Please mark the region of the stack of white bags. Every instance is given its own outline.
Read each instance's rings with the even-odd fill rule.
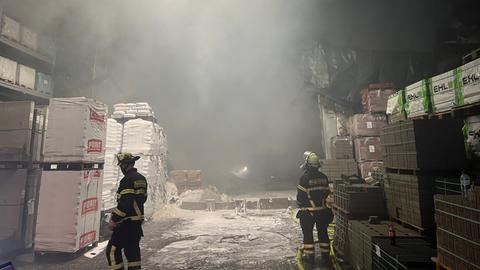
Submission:
[[[103,202],[104,210],[109,210],[115,206],[114,198],[120,180],[123,176],[116,165],[115,160],[115,154],[119,152],[127,152],[141,157],[136,163],[136,167],[140,173],[146,177],[148,184],[148,198],[145,207],[145,217],[150,217],[161,204],[165,202],[165,185],[167,178],[166,157],[167,159],[167,139],[164,130],[157,124],[153,122],[137,118],[129,120],[122,125],[117,122],[113,119],[108,119],[107,132],[107,143],[105,161],[105,174],[104,178]],[[144,104],[145,109],[151,107],[146,103],[134,103],[137,104]],[[122,107],[117,104],[115,110]]]
[[[112,118],[116,119],[120,119],[124,118],[131,119],[138,117],[153,117],[155,116],[153,111],[151,107],[148,103],[142,102],[138,102],[140,103],[125,103],[115,104],[114,107],[114,111],[112,115]]]

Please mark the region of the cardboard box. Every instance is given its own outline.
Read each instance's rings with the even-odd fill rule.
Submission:
[[[429,113],[431,108],[430,95],[429,90],[427,86],[428,84],[428,80],[423,80],[408,86],[405,89],[405,100],[406,98],[405,106],[405,110],[407,118],[412,118],[425,115]]]
[[[103,163],[105,156],[106,120],[107,106],[100,102],[82,97],[77,98],[55,98],[51,99],[50,103],[46,137],[45,142],[45,162],[84,162]]]
[[[387,101],[389,96],[396,92],[393,88],[393,84],[391,85],[372,85],[367,88],[363,89],[361,93],[362,99],[362,103],[363,109],[365,113],[385,112],[387,107]]]
[[[21,33],[21,44],[33,50],[37,50],[37,33],[25,26],[22,26]]]
[[[2,35],[8,38],[17,42],[21,41],[20,40],[20,23],[9,17],[5,15],[3,16],[2,31]]]
[[[14,61],[7,58],[3,57],[0,56],[0,79],[11,83],[15,83],[17,79],[17,62]]]
[[[355,156],[357,161],[377,161],[382,160],[382,153],[381,148],[380,137],[362,137],[354,139],[355,149]]]
[[[18,67],[18,84],[23,87],[34,90],[35,89],[36,73],[35,69],[19,64]]]
[[[352,135],[356,137],[361,136],[379,136],[382,128],[386,126],[387,122],[385,114],[355,114],[352,119]]]

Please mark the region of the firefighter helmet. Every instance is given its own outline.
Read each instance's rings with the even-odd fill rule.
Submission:
[[[131,153],[121,152],[117,154],[116,153],[117,165],[125,164],[129,164],[134,163],[136,163],[134,162],[141,158],[138,156],[133,156]]]
[[[320,160],[318,156],[315,152],[306,151],[304,154],[305,161],[304,162],[301,166],[302,169],[304,169],[308,167],[319,168],[320,166]]]

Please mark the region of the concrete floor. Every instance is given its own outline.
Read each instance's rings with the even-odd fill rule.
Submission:
[[[155,215],[153,220],[144,225],[145,236],[141,243],[144,269],[165,269],[174,270],[197,269],[280,269],[299,269],[295,260],[296,250],[301,243],[301,231],[298,225],[293,222],[287,210],[253,210],[243,214],[237,214],[233,211],[218,211],[214,212],[182,210],[170,205]],[[15,263],[18,270],[50,270],[67,269],[71,270],[96,269],[107,269],[104,252],[100,247],[96,255],[89,252],[75,256],[44,256],[37,258],[35,262],[28,262],[28,256],[16,259]]]

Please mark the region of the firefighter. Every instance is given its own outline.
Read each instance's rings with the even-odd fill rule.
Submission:
[[[107,259],[110,269],[141,269],[141,257],[139,244],[141,237],[143,237],[142,225],[144,218],[144,204],[147,198],[147,182],[144,176],[140,174],[134,166],[136,161],[140,158],[129,153],[117,153],[116,158],[119,166],[124,176],[121,180],[119,186],[117,193],[117,207],[113,210],[109,224],[109,229],[113,231],[111,238],[107,246],[106,253]],[[128,262],[123,263],[122,254],[122,249]]]
[[[297,215],[299,219],[303,234],[303,258],[307,263],[312,264],[315,262],[315,246],[313,232],[315,224],[318,232],[319,250],[321,255],[322,263],[329,263],[329,254],[330,248],[328,234],[327,230],[329,225],[333,218],[332,210],[327,207],[326,201],[329,194],[329,185],[327,176],[319,171],[320,166],[320,162],[317,154],[312,152],[305,152],[305,161],[301,167],[304,171],[297,188],[297,200],[299,208]]]

